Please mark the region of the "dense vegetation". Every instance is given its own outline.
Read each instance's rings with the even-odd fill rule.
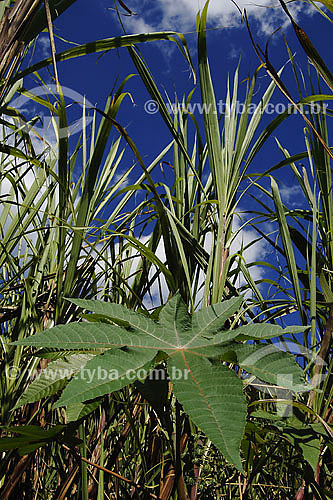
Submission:
[[[332,499],[333,407],[331,340],[333,328],[333,202],[331,161],[333,157],[328,138],[330,112],[324,104],[332,99],[333,75],[284,3],[280,2],[312,67],[303,69],[285,44],[299,94],[296,102],[267,56],[256,44],[245,13],[251,50],[258,54],[260,68],[248,79],[243,114],[235,110],[239,95],[239,67],[233,75],[232,91],[228,82],[224,112],[219,116],[206,47],[208,2],[197,17],[197,64],[183,35],[175,32],[129,35],[101,40],[56,53],[52,23],[76,0],[4,0],[0,5],[1,210],[0,215],[1,430],[0,499],[164,499]],[[102,112],[95,107],[89,124],[85,104],[82,110],[82,133],[75,142],[68,133],[69,111],[56,67],[66,60],[115,49],[126,51],[166,125],[165,148],[148,166],[118,117],[131,77],[127,77],[113,89]],[[177,46],[195,77],[200,93],[203,114],[190,111],[192,93],[179,99],[179,112],[172,115],[140,51],[140,45],[162,40]],[[304,151],[290,153],[277,141],[284,159],[264,172],[256,173],[256,158],[279,125],[288,127],[292,108],[304,119],[297,133],[304,136]],[[39,116],[29,121],[13,105],[18,94],[45,107],[50,114],[57,140],[51,146],[38,135]],[[291,169],[304,199],[302,209],[284,204],[277,179],[281,168]],[[263,114],[275,89],[291,107],[264,125]],[[29,60],[42,30],[48,31],[52,56],[31,66]],[[263,242],[273,250],[268,262],[247,260],[248,249]],[[252,114],[251,110],[258,76],[267,72],[271,78]],[[46,95],[38,96],[24,88],[23,78],[34,73]],[[56,90],[51,93],[39,73],[47,66],[52,71]],[[126,171],[122,162],[129,150],[136,162]],[[131,7],[119,0],[115,8],[131,16]],[[241,201],[248,195],[252,200],[246,213],[240,213]],[[241,235],[250,228],[256,238],[243,244]],[[168,181],[160,179],[160,165],[168,166]],[[258,276],[252,271],[260,265],[266,271]],[[331,22],[323,11],[319,22]]]

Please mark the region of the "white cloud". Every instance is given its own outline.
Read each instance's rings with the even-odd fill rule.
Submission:
[[[257,261],[264,261],[267,253],[267,247],[266,242],[262,239],[258,239],[259,235],[255,230],[246,228],[241,229],[241,223],[239,219],[235,217],[234,220],[234,232],[237,232],[235,239],[232,242],[229,253],[234,254],[240,251],[242,247],[245,248],[242,255],[246,263],[250,264]],[[257,266],[251,266],[250,273],[253,280],[256,281],[262,278],[264,274],[264,268],[256,265]],[[245,280],[243,276],[240,276],[238,286],[245,284]]]
[[[228,58],[232,60],[239,60],[240,56],[242,55],[242,51],[237,47],[233,44],[232,44],[229,51],[228,52]]]
[[[36,46],[38,54],[39,57],[43,59],[51,56],[50,42],[49,37],[48,35],[43,34],[38,37],[38,38]]]
[[[0,187],[1,205],[0,212],[1,216],[0,231],[1,236],[6,237],[9,230],[13,230],[13,222],[16,229],[9,241],[10,243],[16,239],[17,243],[11,250],[13,256],[23,255],[29,246],[35,246],[37,240],[38,234],[36,230],[36,224],[29,223],[24,232],[21,232],[22,227],[17,220],[18,215],[23,213],[26,206],[26,202],[27,198],[31,197],[29,207],[31,207],[29,211],[36,210],[41,217],[46,209],[46,201],[43,202],[40,207],[36,208],[41,196],[45,193],[47,185],[47,181],[43,175],[39,175],[37,167],[25,165],[15,167],[15,174],[14,179],[11,171],[17,162],[14,159],[2,173],[3,176],[0,180]],[[6,175],[6,171],[11,174],[15,187]],[[27,216],[26,215],[22,222],[24,224]],[[32,196],[33,192],[34,198]]]
[[[131,16],[127,22],[126,21],[126,26],[130,27],[129,28],[129,29],[133,29],[133,32],[138,33],[148,33],[156,31],[156,29],[153,25],[146,23],[144,19],[141,17]]]
[[[130,16],[125,18],[125,24],[128,30],[134,33],[147,32],[165,30],[174,30],[184,32],[195,29],[195,21],[197,12],[203,8],[205,0],[156,0],[153,2],[150,0],[131,0],[130,5],[132,10],[136,12],[137,16]],[[275,0],[258,0],[254,1],[244,0],[238,0],[236,3],[241,10],[246,9],[250,19],[255,19],[260,31],[266,34],[271,34],[278,26],[287,27],[290,23],[279,3]],[[208,21],[210,25],[214,27],[232,28],[241,26],[241,17],[239,12],[234,4],[231,0],[211,0],[208,10]],[[313,7],[303,2],[295,3],[288,5],[289,10],[296,19],[301,9],[310,15],[315,12]]]
[[[245,248],[242,254],[245,261],[248,264],[264,260],[267,253],[266,244],[263,240],[256,241],[259,235],[252,229],[246,228],[241,228],[241,223],[238,217],[234,217],[234,236],[230,249],[230,254],[235,254],[240,253],[241,249]],[[163,275],[160,275],[160,280],[155,280],[153,284],[150,288],[150,295],[147,293],[144,299],[144,305],[149,309],[159,306],[161,304],[160,295],[162,295],[162,303],[166,303],[169,293],[169,288]],[[131,260],[126,259],[127,271],[127,276],[123,276],[130,285],[133,283],[136,269],[139,262],[140,255],[138,251],[131,249]],[[255,264],[249,268],[251,276],[254,281],[260,280],[264,275],[264,268]],[[204,291],[204,282],[205,276],[202,270],[199,276],[198,292],[195,297],[195,303],[200,304]],[[162,239],[160,241],[154,255],[164,264],[166,261],[165,251]],[[204,247],[207,252],[211,254],[212,248],[212,234],[208,233],[205,238]],[[236,284],[237,288],[243,286],[246,282],[244,276],[240,275]],[[147,245],[151,237],[151,233],[139,239],[142,244]],[[153,265],[149,273],[149,279],[151,279],[158,269]],[[119,245],[116,243],[114,252],[117,257],[119,253]],[[100,280],[98,284],[99,291],[104,287],[104,281]],[[103,249],[103,245],[99,244],[97,248],[100,253]],[[234,263],[233,269],[237,266]],[[125,256],[118,258],[123,259]]]
[[[28,162],[22,162],[22,160],[10,155],[7,156],[3,155],[0,177],[0,237],[5,237],[7,232],[12,226],[16,227],[15,231],[12,236],[11,240],[16,239],[17,243],[11,250],[13,256],[22,255],[26,251],[28,246],[35,246],[38,236],[35,225],[31,222],[26,228],[23,234],[21,233],[22,225],[17,223],[18,214],[23,212],[29,199],[29,203],[30,211],[34,210],[42,217],[47,207],[47,202],[46,200],[37,208],[40,198],[45,194],[49,181],[45,174],[45,172],[38,167]],[[32,144],[37,154],[43,154],[44,159],[51,158],[51,150],[46,143],[38,139],[30,130],[30,136]],[[7,126],[0,127],[0,138],[3,143],[9,146],[17,147],[15,140],[15,133]],[[8,117],[8,122],[16,126],[20,125],[13,119]],[[58,195],[56,190],[55,195],[55,204],[57,204]],[[21,143],[18,148],[26,152]],[[27,220],[24,217],[22,224]]]
[[[261,239],[258,240],[259,235],[256,231],[247,227],[242,227],[242,223],[238,216],[235,216],[233,220],[233,235],[231,239],[231,243],[229,253],[230,256],[238,254],[242,254],[243,263],[248,265],[256,262],[265,260],[265,256],[267,252],[266,242]],[[255,282],[264,277],[264,268],[258,265],[254,265],[249,268],[249,270],[251,277]],[[210,232],[206,237],[204,245],[205,250],[210,254],[212,251],[212,236]],[[236,287],[241,287],[246,284],[246,279],[240,272],[236,283]],[[202,283],[204,279],[204,274],[201,271],[200,279]],[[202,292],[198,298],[197,296],[197,301],[202,299],[203,290],[202,288]],[[231,270],[235,269],[238,263],[234,263],[231,268]]]
[[[118,264],[123,261],[126,262],[123,269],[122,276],[131,287],[136,276],[136,271],[141,257],[141,253],[133,247],[129,248],[120,255],[119,242],[115,242],[113,254],[116,256],[116,261],[112,264]],[[166,302],[168,297],[169,291],[165,278],[161,275],[159,283],[157,279],[149,289],[150,295],[147,293],[143,301],[144,306],[149,310],[160,305],[160,293],[162,296],[162,303]],[[100,293],[105,285],[105,263],[101,260],[97,263],[96,274],[102,276],[98,281],[97,286]],[[95,248],[92,248],[91,255],[94,258],[100,259],[100,255],[109,252],[109,244],[106,240],[104,243],[98,243]],[[166,259],[163,242],[161,239],[154,254],[164,264]],[[151,233],[138,239],[140,243],[147,246],[152,235]],[[153,277],[158,269],[153,265],[149,273],[149,280]],[[107,255],[107,262],[112,262],[111,255]],[[85,246],[88,253],[90,249],[88,245]],[[126,243],[126,237],[123,242]],[[127,273],[125,273],[125,265]],[[127,289],[124,285],[126,291]]]
[[[304,195],[302,190],[300,186],[298,185],[291,185],[289,186],[282,184],[279,187],[280,196],[281,196],[283,202],[290,205],[295,206],[300,205],[304,200]]]

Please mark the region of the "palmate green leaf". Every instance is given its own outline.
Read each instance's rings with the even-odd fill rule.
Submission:
[[[96,398],[123,388],[139,378],[145,378],[148,374],[145,368],[142,371],[142,376],[137,372],[154,358],[157,351],[149,350],[129,349],[127,350],[116,349],[109,350],[95,357],[86,364],[66,387],[61,397],[57,402],[55,407],[64,406]]]
[[[310,327],[298,326],[290,326],[283,329],[278,325],[268,324],[253,324],[245,325],[240,327],[236,330],[238,334],[235,340],[261,340],[274,338],[288,334],[293,334],[305,331]]]
[[[142,334],[146,334],[145,343],[168,353],[178,348],[186,347],[187,349],[204,350],[206,355],[208,355],[206,350],[227,342],[237,337],[237,331],[222,331],[218,337],[208,341],[204,338],[223,329],[225,322],[239,307],[244,298],[233,298],[195,313],[192,320],[181,297],[177,293],[162,310],[160,314],[159,322],[154,321],[147,317],[129,310],[122,305],[98,301],[79,299],[68,299],[73,303],[84,309],[107,316],[116,321],[127,323],[135,335],[142,339]],[[118,345],[135,345],[127,342]]]
[[[273,432],[286,437],[295,447],[299,447],[301,450],[304,458],[311,466],[314,472],[316,472],[318,463],[320,456],[321,444],[320,437],[323,431],[320,423],[319,426],[318,433],[311,425],[306,424],[294,417],[286,419],[286,418],[276,414],[262,410],[258,410],[251,413],[251,418],[256,418],[270,420],[274,424]]]
[[[228,348],[225,348],[225,353],[221,355],[223,360],[234,362],[251,374],[270,384],[278,385],[293,391],[305,391],[310,388],[304,382],[303,372],[299,365],[295,362],[294,356],[286,352],[279,349],[272,344],[261,345],[241,344],[234,344]]]
[[[155,322],[148,317],[134,312],[119,304],[92,300],[80,299],[68,299],[72,303],[83,309],[97,313],[123,323],[125,325],[132,327],[142,333],[152,334],[155,332],[156,326]]]
[[[285,434],[294,445],[300,447],[304,458],[310,465],[315,473],[317,472],[317,467],[320,456],[321,447],[322,445],[319,436],[308,426],[303,426],[300,425],[296,426],[285,427],[283,430],[283,434]]]
[[[211,306],[212,307],[203,308],[193,315],[192,328],[204,333],[206,335],[213,335],[225,328],[224,324],[228,318],[237,311],[238,311],[243,301],[243,297],[236,297]]]
[[[66,409],[66,422],[73,422],[78,420],[86,416],[92,412],[100,406],[101,402],[98,400],[91,403],[84,404],[86,403],[76,403],[72,405],[67,406]]]
[[[116,324],[94,322],[60,325],[34,336],[15,342],[16,345],[25,345],[58,348],[65,350],[86,349],[106,349],[103,353],[98,353],[80,370],[66,387],[55,407],[80,404],[120,389],[140,378],[145,379],[156,363],[168,357],[168,374],[174,386],[175,394],[193,421],[202,429],[228,460],[241,470],[239,451],[245,423],[245,401],[242,391],[242,382],[231,369],[218,362],[213,362],[211,358],[221,358],[235,363],[263,380],[288,387],[290,380],[298,386],[301,382],[301,371],[291,356],[269,345],[259,346],[236,343],[237,339],[263,339],[282,335],[299,327],[289,327],[285,330],[275,325],[254,324],[231,330],[226,329],[226,320],[239,309],[243,301],[241,297],[233,298],[190,315],[180,295],[176,294],[161,310],[158,321],[129,310],[118,304],[87,300],[70,300],[76,305],[109,319]]]
[[[172,382],[175,394],[195,424],[204,431],[207,436],[229,461],[235,465],[238,469],[242,470],[241,461],[239,455],[240,444],[245,429],[246,404],[242,389],[242,382],[233,371],[222,365],[212,365],[208,360],[202,359],[192,353],[180,352],[169,357],[168,366],[169,375]]]
[[[77,373],[88,361],[95,356],[91,354],[75,354],[66,359],[60,359],[50,363],[32,382],[20,398],[14,408],[15,409],[23,405],[37,401],[43,398],[54,394],[65,387],[69,379]]]
[[[110,325],[103,323],[72,323],[65,325],[60,325],[36,335],[12,343],[16,345],[28,345],[32,346],[57,348],[66,350],[87,349],[95,350],[103,348],[105,349],[118,348],[126,345],[132,347],[148,349],[157,349],[170,348],[169,344],[159,339],[156,334],[141,333],[139,329],[130,331],[115,325]],[[143,321],[147,318],[142,316]]]

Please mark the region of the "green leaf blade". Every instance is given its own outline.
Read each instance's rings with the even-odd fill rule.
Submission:
[[[213,365],[207,360],[186,352],[174,354],[169,358],[168,367],[169,376],[174,386],[174,392],[177,398],[193,421],[207,436],[229,461],[242,471],[242,466],[239,453],[241,440],[244,432],[246,412],[246,404],[242,389],[242,383],[233,371],[222,365]]]
[[[67,299],[71,302],[83,309],[107,316],[112,319],[122,322],[134,330],[132,336],[137,334],[142,335],[151,340],[152,345],[157,342],[157,346],[162,346],[164,341],[164,347],[170,347],[163,336],[157,334],[158,326],[153,320],[148,317],[128,309],[122,305],[103,301],[79,299]]]
[[[303,372],[300,366],[296,363],[293,355],[285,351],[279,349],[272,344],[261,345],[241,344],[235,344],[230,350],[235,356],[237,360],[233,359],[241,368],[254,375],[265,382],[286,388],[295,392],[309,390],[309,387],[305,384]],[[228,355],[222,355],[223,359],[232,360]]]
[[[231,316],[237,311],[238,311],[243,301],[243,297],[236,297],[199,310],[199,311],[193,314],[192,325],[193,332],[198,332],[199,335],[213,335],[223,329],[226,321]]]
[[[146,371],[144,367],[155,357],[157,351],[149,350],[129,349],[125,351],[120,349],[116,349],[107,351],[100,355],[96,356],[90,361],[85,366],[67,386],[63,392],[55,407],[65,406],[79,403],[96,398],[120,389],[140,378],[138,373],[140,369]]]
[[[235,330],[235,333],[237,333],[236,340],[262,340],[274,338],[284,335],[289,334],[293,334],[305,331],[308,327],[300,326],[290,326],[283,329],[278,325],[263,323],[245,325],[240,327]]]
[[[31,336],[13,343],[15,345],[23,345],[41,347],[48,347],[64,349],[99,349],[103,348],[108,349],[121,347],[126,345],[139,348],[143,347],[157,349],[165,347],[165,343],[161,342],[158,338],[150,339],[136,331],[128,331],[120,327],[103,323],[70,323],[65,325],[59,325],[36,335]]]
[[[180,294],[175,294],[168,302],[161,311],[159,319],[159,336],[161,338],[169,343],[171,348],[176,349],[183,346],[185,342],[190,340],[193,336],[191,326],[191,319],[186,306],[181,297]]]
[[[60,359],[51,363],[35,378],[22,395],[13,409],[16,409],[23,405],[35,402],[43,398],[54,394],[67,385],[68,379],[77,373],[94,355],[81,354],[72,356],[68,359]]]

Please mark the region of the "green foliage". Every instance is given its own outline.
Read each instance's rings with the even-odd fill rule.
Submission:
[[[206,32],[207,4],[197,18],[198,83],[203,115],[189,112],[194,90],[179,99],[180,111],[170,115],[164,98],[138,47],[159,41],[176,43],[194,73],[194,68],[184,35],[171,32],[129,35],[86,43],[54,55],[57,63],[94,52],[127,50],[147,91],[158,104],[169,135],[160,154],[145,166],[146,151],[140,153],[117,117],[132,84],[130,74],[110,94],[104,109],[95,111],[91,126],[84,129],[76,144],[64,137],[40,154],[34,150],[34,122],[28,123],[9,105],[17,92],[45,107],[52,116],[56,135],[67,122],[67,104],[61,93],[52,100],[37,98],[23,88],[23,77],[33,73],[50,93],[37,70],[53,64],[52,57],[9,75],[2,83],[2,136],[0,147],[0,179],[7,189],[1,195],[0,311],[1,329],[0,419],[1,429],[0,497],[23,495],[28,499],[130,498],[195,499],[227,498],[278,499],[295,497],[301,486],[309,498],[328,499],[332,488],[332,363],[330,350],[332,327],[332,182],[327,118],[323,104],[330,99],[304,72],[299,76],[293,50],[287,49],[299,94],[298,104],[304,104],[309,111],[305,132],[305,152],[289,152],[277,141],[283,159],[263,173],[256,163],[257,155],[278,126],[289,126],[288,110],[264,127],[260,121],[276,86],[274,81],[265,88],[252,116],[247,111],[257,93],[259,69],[247,81],[243,113],[239,116],[235,106],[244,83],[241,64],[226,85],[225,114],[217,117],[214,84],[207,53]],[[279,187],[279,170],[291,168],[308,206],[287,207]],[[37,12],[31,9],[21,54],[23,59],[38,32],[47,27],[44,5]],[[272,246],[271,262],[246,262],[246,249],[263,240]],[[305,35],[305,49],[320,76],[332,87],[332,75]],[[233,243],[247,228],[256,229],[259,237],[233,251]],[[302,368],[288,352],[289,340],[307,352]],[[53,20],[72,4],[73,0],[49,1]],[[125,145],[129,146],[142,171],[137,175],[135,165],[123,170]],[[256,199],[260,208],[253,214],[239,212],[248,193]],[[303,326],[282,328],[274,322],[286,319],[292,311]],[[14,6],[28,8],[34,1],[1,2],[0,15]],[[167,164],[167,182],[156,182],[155,168]],[[270,271],[257,280],[252,273],[253,265]],[[308,396],[303,374],[317,386]],[[2,69],[11,62],[11,45],[2,59]],[[291,408],[299,418],[280,416],[285,407]],[[312,114],[310,103],[321,105],[322,113]],[[77,323],[79,307],[91,312],[80,315],[86,322]],[[163,307],[164,287],[172,299]],[[153,310],[147,310],[150,295],[155,301]],[[312,91],[301,91],[302,80]],[[83,106],[82,119],[85,124],[87,111]],[[273,179],[269,188],[265,181],[269,175]],[[32,357],[30,346],[39,347]],[[118,6],[130,13],[123,1]],[[258,406],[268,411],[251,412]],[[114,378],[100,380],[109,372]],[[239,230],[234,222],[242,217]],[[246,401],[251,413],[246,417]]]
[[[46,369],[39,373],[29,386],[27,391],[21,396],[14,409],[18,408],[23,405],[37,401],[44,397],[50,396],[58,392],[59,390],[64,388],[68,380],[74,376],[94,355],[80,354],[74,354],[68,358],[60,359],[53,362],[49,363]]]
[[[62,425],[55,426],[51,429],[47,430],[35,425],[19,426],[9,427],[5,428],[6,433],[14,434],[18,434],[20,437],[6,437],[0,438],[0,452],[17,449],[20,455],[26,455],[41,447],[46,445],[46,444],[54,442],[55,439],[61,439],[71,445],[77,445],[80,441],[76,439],[72,439],[68,434],[66,437],[66,427]]]
[[[90,400],[121,389],[137,379],[143,367],[147,376],[151,371],[153,358],[167,356],[168,373],[177,398],[191,418],[205,433],[231,463],[242,469],[239,453],[240,444],[244,431],[246,408],[241,381],[234,371],[219,363],[212,363],[212,358],[229,360],[225,353],[235,355],[237,365],[267,382],[298,390],[302,381],[302,372],[291,356],[268,345],[269,352],[263,347],[232,342],[241,334],[249,339],[264,339],[272,337],[272,326],[263,324],[250,326],[248,334],[246,325],[229,331],[225,329],[226,320],[240,307],[242,299],[234,298],[196,312],[191,318],[180,296],[176,294],[160,312],[158,322],[119,305],[95,301],[72,299],[74,304],[109,318],[119,324],[112,325],[103,323],[72,323],[57,326],[34,336],[15,342],[15,345],[25,345],[69,350],[103,348],[107,350],[84,363],[84,367],[77,367],[77,374],[66,387],[55,407],[70,405]],[[18,404],[38,399],[38,387],[34,382],[27,390]],[[40,390],[40,397],[59,389],[58,385]],[[47,367],[46,372],[59,367],[60,373],[63,367],[58,360]],[[275,327],[275,336],[281,335],[283,329]]]

